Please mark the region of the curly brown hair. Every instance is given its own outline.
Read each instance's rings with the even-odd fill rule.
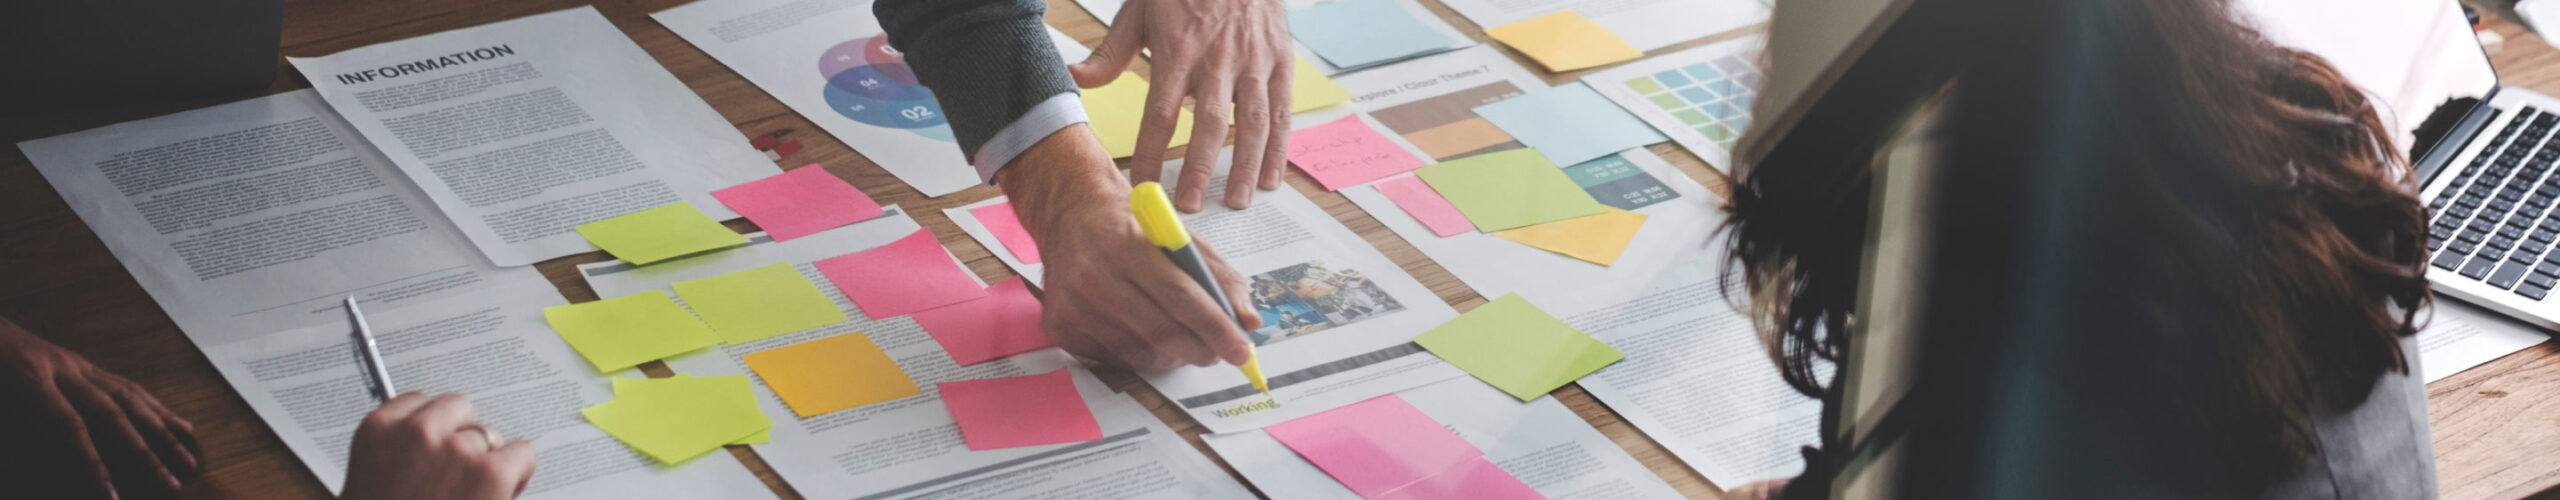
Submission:
[[[2098,257],[2075,261],[2072,275],[2112,277],[2064,313],[2097,317],[2074,323],[2099,326],[2076,334],[2116,336],[2107,346],[2167,345],[2176,366],[2121,366],[2115,379],[2078,381],[2100,390],[2176,377],[2224,382],[2183,402],[2125,402],[2181,420],[2219,443],[2229,475],[2218,483],[2262,486],[2297,471],[2318,446],[2311,427],[2314,414],[2360,405],[2380,376],[2409,366],[2399,341],[2415,332],[2415,317],[2427,304],[2425,214],[2406,164],[2368,96],[2318,55],[2273,44],[2218,0],[2132,0],[2108,3],[2104,28],[2085,35],[2103,41],[2106,57],[2082,68],[2114,79],[2075,94],[2107,113],[2067,123],[2104,152],[2098,169],[2107,181],[2087,202],[2124,204],[2107,219],[2070,222],[2123,228]],[[1786,381],[1807,396],[1823,397],[1823,365],[1843,361],[1860,284],[1877,154],[1903,116],[1878,113],[1861,124],[1827,124],[1817,133],[1846,134],[1860,140],[1830,141],[1838,151],[1772,156],[1742,166],[1728,205],[1732,271],[1739,271],[1764,343]],[[1916,79],[1906,95],[1927,95],[1947,80]],[[1943,69],[1962,88],[1966,69]]]

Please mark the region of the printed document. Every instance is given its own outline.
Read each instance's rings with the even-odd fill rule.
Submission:
[[[690,43],[703,50],[927,197],[941,196],[980,184],[976,172],[964,159],[935,95],[921,85],[901,54],[889,46],[868,0],[701,0],[655,13],[653,17]],[[1054,29],[1046,29],[1064,64],[1082,61],[1090,53],[1084,46]]]
[[[364,47],[325,56],[290,59],[323,97],[427,194],[480,251],[499,266],[521,265],[595,249],[573,231],[578,225],[680,201],[689,202],[717,220],[737,217],[708,194],[712,191],[779,173],[733,126],[591,7],[577,8]]]
[[[533,440],[541,461],[525,498],[622,498],[650,495],[701,498],[771,498],[770,489],[724,453],[672,468],[657,466],[583,421],[578,409],[610,399],[608,382],[585,364],[543,322],[541,308],[565,303],[552,285],[532,269],[498,269],[472,250],[454,226],[435,214],[423,195],[308,89],[23,143],[21,149],[225,378],[317,478],[334,491],[342,486],[352,432],[374,405],[349,344],[350,325],[339,300],[353,295],[367,312],[396,387],[406,391],[468,395],[481,421],[502,435]]]
[[[2419,365],[2425,382],[2433,382],[2549,340],[2549,334],[2535,327],[2477,306],[2439,295],[2433,303],[2433,309],[2419,316],[2423,328],[2415,335],[2419,345]]]
[[[962,367],[909,316],[872,320],[833,286],[820,286],[851,321],[739,344],[731,344],[667,361],[675,372],[693,376],[746,375],[755,379],[761,408],[774,422],[771,443],[755,445],[759,455],[802,494],[815,498],[1240,498],[1250,494],[1129,397],[1112,392],[1061,351],[1051,348]],[[1066,366],[1104,431],[1100,441],[980,451],[970,451],[934,386],[938,383],[1044,373]],[[881,348],[923,391],[918,395],[800,418],[742,360],[747,355],[819,339],[862,334]],[[815,282],[828,282],[814,262],[888,244],[921,228],[903,209],[891,205],[881,217],[778,244],[758,233],[748,246],[639,267],[613,261],[580,266],[580,272],[603,298],[670,289],[675,282],[712,277],[784,262]]]
[[[1399,392],[1400,397],[1483,452],[1486,459],[1552,500],[1622,500],[1683,498],[1672,487],[1563,404],[1548,395],[1525,404],[1478,380],[1463,377]],[[1203,436],[1208,445],[1264,494],[1277,499],[1358,499],[1357,495],[1262,430]]]
[[[1498,27],[1565,10],[1573,10],[1606,28],[1637,49],[1647,51],[1763,23],[1769,18],[1771,0],[1444,0],[1444,4],[1481,27]]]

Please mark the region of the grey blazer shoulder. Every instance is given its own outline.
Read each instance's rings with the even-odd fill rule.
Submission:
[[[1040,103],[1060,93],[1077,91],[1043,26],[1046,4],[1040,0],[879,0],[872,6],[892,47],[904,53],[906,61],[923,85],[934,93],[965,156],[974,162],[979,149],[995,134]]]

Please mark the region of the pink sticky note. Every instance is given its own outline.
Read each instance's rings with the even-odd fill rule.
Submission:
[[[1460,498],[1473,500],[1542,499],[1546,497],[1489,461],[1479,457],[1454,469],[1427,477],[1405,486],[1379,495],[1367,497],[1367,500],[1431,500]]]
[[[1062,369],[1035,375],[940,383],[937,387],[970,449],[981,451],[1028,446],[1101,440],[1102,433],[1095,418],[1080,396],[1069,373]]]
[[[1041,256],[1036,244],[1021,223],[1009,202],[1003,202],[971,209],[970,213],[1013,255],[1025,264],[1041,264]]]
[[[1376,188],[1398,206],[1423,224],[1437,236],[1447,237],[1476,230],[1474,224],[1443,197],[1416,175],[1404,175],[1377,183]]]
[[[978,284],[969,270],[960,266],[941,246],[930,231],[921,229],[888,245],[819,261],[815,265],[820,272],[869,317],[875,320],[904,315],[986,296],[985,288]]]
[[[811,164],[777,175],[715,191],[712,195],[723,204],[756,224],[776,241],[786,241],[882,215],[884,210],[871,198],[818,165]]]
[[[1390,394],[1267,427],[1267,433],[1357,494],[1366,497],[1384,494],[1455,468],[1471,460],[1481,460],[1482,452],[1394,394]]]
[[[1425,164],[1422,160],[1373,129],[1356,114],[1321,125],[1291,132],[1288,160],[1305,171],[1328,190],[1332,191],[1420,168]]]
[[[943,347],[956,363],[964,366],[1052,346],[1041,324],[1042,310],[1040,302],[1030,294],[1022,278],[1016,277],[987,288],[987,297],[914,313],[912,317]]]

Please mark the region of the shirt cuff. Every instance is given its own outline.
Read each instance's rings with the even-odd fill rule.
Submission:
[[[1027,149],[1056,132],[1070,126],[1089,121],[1076,92],[1062,92],[1037,104],[999,131],[985,142],[973,157],[973,164],[982,182],[993,186],[996,173]]]

